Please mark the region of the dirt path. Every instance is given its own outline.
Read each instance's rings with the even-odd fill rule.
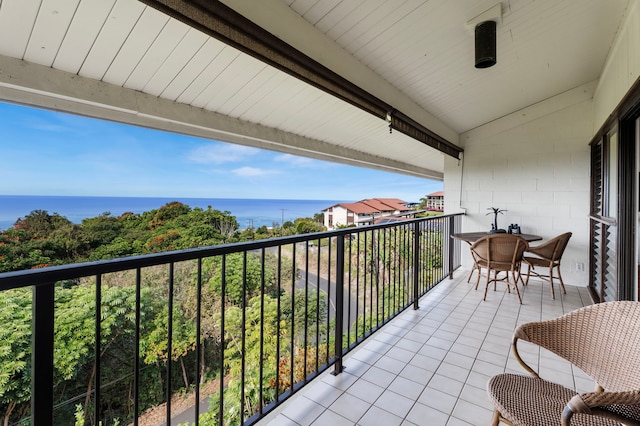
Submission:
[[[183,420],[180,415],[193,408],[195,404],[195,392],[189,392],[191,393],[174,395],[171,400],[171,408],[173,415],[172,420],[172,424],[180,424],[178,422],[193,421],[193,413],[189,418],[185,413],[186,420]],[[141,414],[138,422],[139,426],[161,426],[166,425],[166,402],[148,410]],[[201,407],[201,411],[207,411],[202,409],[202,401],[207,401],[209,397],[219,386],[219,381],[213,380],[202,385],[200,389]]]

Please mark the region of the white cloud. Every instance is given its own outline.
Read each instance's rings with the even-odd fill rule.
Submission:
[[[286,163],[292,166],[310,168],[317,168],[326,167],[329,163],[305,157],[301,157],[289,154],[284,154],[274,157],[274,161],[279,162]]]
[[[251,157],[260,153],[260,149],[245,146],[229,144],[207,144],[199,147],[187,153],[187,158],[192,161],[205,164],[221,164],[231,162],[237,162],[244,161]]]
[[[50,123],[38,120],[30,123],[30,127],[35,130],[46,132],[54,132],[58,133],[67,132],[70,130],[69,128],[59,124]]]
[[[279,174],[281,172],[274,170],[270,170],[246,166],[230,171],[234,174],[239,177],[262,177]]]

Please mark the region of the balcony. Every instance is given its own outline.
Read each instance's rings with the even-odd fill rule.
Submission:
[[[386,325],[344,360],[345,371],[337,376],[326,374],[307,387],[268,418],[268,426],[321,425],[449,425],[489,425],[494,407],[486,394],[485,386],[491,376],[506,371],[525,374],[511,353],[511,337],[516,326],[525,322],[552,318],[591,303],[588,291],[585,287],[567,286],[567,294],[552,300],[547,283],[532,280],[522,292],[523,305],[519,305],[515,293],[506,293],[503,288],[489,293],[486,301],[482,301],[482,293],[466,282],[466,270],[457,270],[452,280],[447,279],[419,300],[419,310],[407,310]],[[525,343],[520,348],[524,359],[531,365],[536,366],[543,377],[584,392],[593,390],[593,381],[583,373],[549,352]]]
[[[536,19],[549,13],[544,4],[512,9],[504,17],[502,36],[519,45],[510,51],[543,52],[552,56],[502,54],[498,67],[481,73],[457,61],[470,58],[471,38],[464,24],[476,13],[443,1],[438,13],[408,14],[409,24],[390,14],[361,28],[355,20],[373,13],[339,13],[340,7],[320,21],[327,28],[358,28],[357,36],[319,30],[286,1],[248,7],[244,13],[305,51],[324,45],[312,59],[337,72],[352,85],[379,68],[366,82],[372,96],[397,99],[407,117],[418,117],[422,123],[464,152],[464,157],[419,145],[397,128],[407,121],[385,108],[371,117],[329,94],[319,94],[280,71],[264,72],[264,63],[236,53],[231,46],[206,38],[217,47],[201,54],[176,57],[175,52],[196,52],[205,39],[181,36],[192,29],[162,13],[132,1],[119,1],[115,11],[82,0],[79,7],[29,7],[28,2],[1,2],[4,21],[26,24],[1,26],[6,44],[0,49],[1,99],[202,137],[276,149],[287,153],[375,166],[443,180],[447,189],[446,212],[465,211],[464,230],[486,229],[486,208],[505,205],[510,210],[503,223],[521,223],[528,232],[550,237],[566,231],[574,232],[565,278],[575,284],[588,284],[596,277],[611,277],[604,298],[638,298],[636,244],[624,244],[615,251],[615,242],[637,233],[637,222],[637,151],[620,153],[621,164],[598,160],[602,173],[592,169],[590,140],[601,140],[602,152],[618,152],[609,146],[637,147],[637,135],[615,117],[637,118],[639,62],[633,54],[638,48],[639,1],[595,2],[589,7],[577,0],[555,11],[566,19]],[[335,307],[321,321],[311,318],[317,332],[308,334],[307,320],[303,320],[302,347],[324,341],[333,347],[332,355],[319,360],[301,382],[290,380],[275,400],[258,406],[257,417],[247,416],[244,422],[307,423],[335,415],[351,424],[392,414],[410,423],[420,408],[431,414],[435,424],[457,424],[473,412],[473,423],[483,423],[488,409],[483,389],[484,375],[516,367],[508,354],[509,337],[516,323],[560,314],[590,301],[582,287],[570,287],[568,296],[552,301],[538,283],[526,289],[521,307],[500,292],[482,303],[458,271],[450,282],[448,273],[460,265],[461,246],[448,246],[447,229],[435,226],[432,230],[372,231],[337,233],[2,275],[0,289],[33,288],[34,340],[25,353],[33,353],[34,370],[22,373],[34,393],[11,414],[36,424],[51,424],[68,408],[53,389],[60,381],[54,368],[55,299],[57,290],[80,279],[96,290],[95,323],[101,322],[101,288],[111,287],[111,277],[122,273],[136,290],[153,279],[163,281],[168,325],[173,321],[172,297],[182,286],[175,273],[185,262],[195,264],[195,286],[206,284],[198,275],[207,258],[277,258],[276,264],[303,271],[297,278],[275,285],[285,293],[295,287],[315,293],[314,275],[326,274],[337,284],[336,265],[339,238],[373,248],[379,241],[398,241],[406,250],[403,261],[385,269],[372,268],[371,259],[386,259],[374,265],[388,265],[386,250],[369,252],[351,270],[356,302],[339,327]],[[72,402],[88,407],[87,420],[112,424],[101,404],[112,386],[125,383],[124,394],[131,392],[129,415],[135,425],[146,409],[139,396],[146,383],[135,355],[128,376],[113,378],[101,363]],[[619,189],[598,192],[624,196],[600,200],[603,207],[625,213],[615,230],[611,220],[590,224],[591,177]],[[401,390],[414,401],[405,414],[393,411],[402,405],[392,399],[405,369],[423,369],[422,391]],[[379,36],[380,28],[392,28],[397,37],[385,37],[388,47],[366,57],[349,55],[343,62],[344,45],[367,46]],[[442,242],[442,262],[428,267],[419,261],[416,252]],[[397,369],[397,359],[404,364],[389,383],[379,383],[370,371]],[[560,379],[565,368],[541,353],[539,364]],[[360,404],[352,395],[367,404],[358,417],[339,408],[344,399]],[[227,73],[207,72],[203,64],[228,57]],[[167,363],[160,376],[180,376],[180,360]],[[162,419],[174,417],[179,410],[165,396]],[[126,328],[132,341],[141,337],[140,325],[134,321]],[[587,33],[600,43],[597,50],[573,35]],[[398,297],[377,300],[380,283]],[[140,319],[141,307],[134,302],[125,311]],[[534,33],[513,40],[511,28]],[[421,36],[422,29],[447,31],[430,37]],[[247,105],[240,120],[231,105]],[[429,243],[412,237],[443,234]],[[584,377],[565,377],[583,389]],[[334,290],[323,299],[338,306]],[[625,171],[626,180],[616,183],[617,170]],[[94,351],[96,359],[106,358],[98,344]],[[595,257],[589,251],[594,242],[602,253]],[[440,47],[416,44],[415,40],[435,42]],[[376,2],[362,2],[361,8],[377,8]],[[189,377],[202,368],[195,359]],[[486,93],[503,102],[486,103]],[[153,268],[166,268],[162,275],[152,276]],[[284,85],[268,97],[262,91]],[[313,409],[296,411],[306,400]],[[328,329],[346,331],[329,338]],[[422,297],[417,311],[412,310],[415,298]],[[100,341],[101,327],[95,327],[95,340]],[[512,81],[494,77],[499,70]],[[197,3],[188,0],[174,3],[188,6]],[[285,251],[295,259],[283,263]],[[178,97],[179,88],[194,87]],[[175,388],[168,386],[165,391],[170,398]],[[222,373],[220,388],[227,386]],[[195,412],[205,410],[196,403]]]
[[[449,236],[460,229],[462,215],[450,215],[321,233],[0,274],[5,330],[18,330],[6,338],[2,354],[5,373],[3,416],[8,423],[55,424],[114,424],[121,423],[144,424],[198,422],[205,424],[255,424],[326,371],[343,378],[343,359],[401,313],[416,307],[419,298],[447,279],[460,264],[460,243]],[[187,407],[185,417],[176,417]]]

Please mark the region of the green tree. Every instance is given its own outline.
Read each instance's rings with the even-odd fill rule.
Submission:
[[[298,234],[303,234],[324,231],[322,230],[326,230],[324,227],[313,219],[309,218],[299,218],[294,221],[295,228]]]
[[[56,287],[54,335],[54,394],[58,398],[57,403],[62,403],[72,396],[86,393],[84,412],[88,415],[91,392],[95,379],[95,285],[76,285],[68,288]],[[0,292],[0,371],[0,410],[4,424],[19,420],[28,412],[30,395],[31,349],[31,289],[17,289]],[[103,355],[109,351],[120,352],[119,358],[124,360],[123,349],[129,356],[133,353],[132,338],[134,327],[134,315],[135,287],[124,288],[102,286],[101,323],[100,324],[101,336],[100,348]],[[160,312],[160,304],[150,297],[150,291],[144,291],[142,302],[144,315],[153,318]],[[73,419],[75,407],[70,406],[57,411],[56,417]],[[126,367],[118,364],[107,364],[102,358],[103,368],[120,369],[116,374],[123,376],[127,375]]]
[[[237,241],[242,238],[235,216],[213,209],[192,209],[181,203],[175,202],[142,214],[126,213],[117,218],[105,213],[76,225],[56,214],[50,215],[45,211],[36,211],[17,222],[13,228],[0,233],[0,267],[3,271],[25,269],[86,260],[94,260]],[[281,360],[276,360],[272,346],[265,349],[270,363],[266,370],[266,399],[274,397],[275,365],[295,370],[296,381],[305,376],[303,365],[313,365],[320,352],[326,355],[325,328],[326,307],[323,295],[312,293],[308,302],[298,293],[293,309],[289,291],[295,280],[294,265],[270,253],[258,251],[226,255],[223,281],[222,257],[204,259],[202,298],[204,314],[202,321],[202,346],[202,376],[217,370],[213,353],[226,344],[226,350],[238,339],[221,335],[214,316],[224,302],[234,322],[244,299],[247,303],[251,349],[255,347],[256,297],[265,299],[265,327],[275,333],[294,335],[294,347],[281,346]],[[168,354],[167,335],[168,316],[167,307],[166,268],[149,268],[144,270],[141,306],[141,354],[144,367],[141,374],[150,385],[141,390],[140,409],[159,404],[164,399],[163,389],[170,383],[173,388],[188,387],[196,377],[184,365],[194,360],[196,310],[193,302],[196,298],[195,261],[175,272],[172,352]],[[61,404],[56,413],[66,425],[83,418],[92,423],[91,393],[95,383],[95,284],[87,278],[68,283],[56,288],[55,359],[54,363],[56,404]],[[135,292],[133,271],[103,275],[101,296],[100,353],[102,383],[110,383],[102,394],[100,411],[108,418],[126,418],[132,414],[128,396],[135,348],[133,344]],[[28,413],[30,361],[30,291],[2,292],[0,299],[0,316],[9,325],[0,332],[0,412],[7,423],[16,421]],[[322,229],[309,218],[286,224],[285,233],[310,232]],[[273,234],[265,226],[244,236],[268,238]],[[271,311],[275,297],[284,297],[279,318]],[[164,377],[167,362],[174,362],[183,368],[174,370],[173,377]],[[257,406],[255,387],[246,390],[250,398],[248,412]],[[79,395],[87,395],[80,408],[64,402]],[[261,355],[251,352],[245,359],[259,363]],[[231,377],[238,367],[230,361],[227,368]],[[316,324],[320,324],[321,340],[315,340]],[[262,335],[270,346],[275,334]],[[249,381],[249,386],[255,386],[255,377]]]
[[[8,235],[10,231],[0,234],[0,272],[4,272],[18,270],[23,270],[52,265],[55,260],[46,254],[41,247],[43,243],[36,241],[28,241],[21,243],[14,241],[7,241],[7,237],[12,238]]]
[[[167,223],[166,227],[180,231],[182,236],[181,248],[197,247],[220,244],[222,242],[229,242],[238,227],[235,217],[228,212],[224,212],[213,209],[209,206],[206,210],[199,208],[195,208],[186,214],[184,214]]]
[[[12,416],[16,419],[22,418],[29,407],[30,396],[31,326],[31,292],[27,289],[17,289],[0,292],[0,409],[4,426],[8,425]]]
[[[178,361],[180,365],[184,387],[188,388],[190,384],[189,376],[184,361],[186,356],[196,348],[196,332],[195,323],[187,319],[183,313],[182,309],[179,307],[173,309],[172,322],[172,346],[170,360],[168,352],[168,313],[167,309],[162,309],[151,321],[149,332],[144,334],[141,344],[141,354],[146,364],[158,364],[163,365],[170,361]]]
[[[124,230],[124,220],[112,216],[107,211],[101,215],[93,218],[84,219],[81,224],[81,227],[84,233],[86,241],[90,248],[94,249],[110,243],[116,238],[120,237]]]
[[[72,262],[82,250],[82,246],[79,229],[65,218],[57,214],[51,215],[42,210],[35,210],[30,214],[17,221],[13,228],[0,233],[0,262],[1,272],[68,263]]]
[[[71,224],[71,221],[55,212],[52,216],[46,210],[33,210],[32,212],[23,218],[18,219],[14,225],[14,228],[25,230],[28,234],[29,238],[40,238],[45,239],[52,231],[61,226]]]
[[[89,407],[91,392],[95,382],[96,363],[95,356],[95,284],[56,289],[54,364],[56,372],[56,394],[64,401],[71,395],[86,393],[84,404],[85,415],[90,415]],[[101,291],[100,351],[103,368],[109,368],[112,375],[125,375],[129,371],[122,371],[128,366],[120,364],[108,364],[108,358],[104,354],[118,352],[119,359],[127,359],[123,354],[133,355],[132,337],[134,328],[135,314],[133,308],[135,304],[135,288],[131,286],[127,287],[102,286]],[[143,312],[149,315],[154,306],[147,290],[144,290],[142,298]],[[66,415],[71,417],[73,407],[69,406]]]
[[[148,225],[151,230],[161,227],[165,225],[167,221],[174,219],[180,216],[180,215],[187,214],[190,210],[189,206],[177,201],[173,201],[166,204],[154,212],[153,216],[149,222]]]
[[[265,226],[263,225],[255,230],[254,239],[257,240],[266,239],[270,238],[274,236],[273,232]]]
[[[229,381],[223,395],[224,425],[231,425],[239,424],[241,414],[245,420],[256,412],[260,404],[266,401],[272,401],[275,396],[275,388],[269,384],[274,384],[276,364],[276,344],[278,328],[277,300],[269,297],[264,297],[264,304],[259,296],[250,300],[245,310],[245,323],[242,322],[242,309],[238,307],[229,307],[225,313],[225,366],[228,372]],[[217,425],[220,407],[218,390],[211,397],[210,411],[201,415],[200,420],[203,425]],[[262,365],[263,382],[260,382],[260,369],[248,367]],[[245,369],[245,384],[241,382],[241,370]],[[259,395],[262,386],[264,400],[260,402]],[[240,398],[243,388],[245,393],[244,401]],[[221,317],[217,315],[218,322]],[[262,346],[263,352],[259,352]]]
[[[212,272],[209,282],[210,287],[217,295],[230,303],[237,305],[241,304],[243,300],[243,294],[247,300],[255,295],[257,290],[261,288],[263,281],[263,269],[261,259],[255,254],[247,252],[246,256],[241,253],[235,253],[226,256],[225,260],[224,291],[223,295],[223,282],[222,257],[217,257],[203,260],[203,268],[210,268]],[[271,269],[264,268],[264,284],[267,289],[273,288],[275,275]]]
[[[178,230],[171,230],[164,234],[153,236],[147,243],[145,248],[145,252],[149,253],[153,253],[164,252],[178,249],[179,243],[181,236]]]
[[[107,244],[102,245],[96,248],[88,254],[88,260],[92,261],[94,260],[109,259],[128,256],[143,252],[143,243],[139,241],[130,242],[122,237],[117,237]]]
[[[294,313],[291,309],[291,294],[284,295],[280,303],[287,308],[278,313],[278,299],[268,296],[257,296],[248,301],[243,322],[242,308],[237,306],[228,307],[225,312],[224,336],[225,346],[225,368],[227,372],[228,384],[224,391],[222,408],[218,403],[220,397],[218,389],[211,397],[210,411],[201,415],[200,420],[203,425],[216,425],[221,407],[224,411],[224,425],[239,424],[241,413],[245,420],[257,412],[259,408],[275,400],[277,388],[281,393],[292,388],[289,372],[294,369],[294,381],[299,382],[315,370],[317,358],[327,359],[327,347],[324,343],[317,347],[313,347],[314,339],[309,339],[309,346],[303,346],[304,338],[299,338],[300,343],[294,347],[287,347],[291,333],[304,333],[304,330],[315,335],[316,323],[324,323],[326,318],[326,303],[317,299],[317,294],[312,295],[305,307],[304,290],[296,290]],[[241,383],[241,373],[244,368],[245,384]],[[221,329],[221,314],[215,316]],[[280,337],[280,358],[278,358],[278,337]],[[259,400],[261,388],[263,400]],[[262,370],[251,366],[262,366]],[[244,400],[240,397],[244,389]],[[280,377],[275,376],[279,369]]]

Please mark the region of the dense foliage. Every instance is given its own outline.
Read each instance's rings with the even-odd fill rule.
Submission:
[[[227,212],[211,209],[191,208],[179,202],[173,202],[159,208],[140,214],[126,213],[118,217],[113,217],[108,212],[93,218],[84,219],[81,224],[74,224],[64,217],[41,210],[35,210],[23,218],[18,219],[12,228],[0,233],[0,272],[27,269],[37,267],[103,259],[218,244],[226,242],[237,241],[242,237],[236,219]]]
[[[139,214],[128,212],[116,218],[107,212],[96,217],[84,219],[81,224],[75,224],[56,213],[50,214],[46,211],[36,210],[16,221],[13,227],[0,233],[0,272],[19,270],[48,266],[191,248],[295,234],[315,232],[324,230],[316,218],[300,218],[284,224],[282,228],[271,228],[263,227],[240,230],[236,218],[228,212],[212,209],[192,208],[180,202],[171,202],[159,208]]]
[[[167,309],[169,274],[166,267],[145,268],[141,275],[141,289],[136,289],[135,270],[103,275],[100,285],[100,306],[96,305],[96,278],[57,283],[56,290],[54,359],[56,424],[95,424],[93,391],[96,381],[96,313],[99,308],[100,324],[99,344],[102,424],[118,424],[132,420],[133,407],[131,398],[136,352],[140,362],[140,410],[166,402],[166,389],[189,391],[198,380],[205,382],[221,375],[228,378],[230,391],[224,395],[238,405],[236,372],[240,369],[237,343],[246,328],[244,357],[248,360],[259,360],[258,336],[275,337],[274,325],[285,335],[294,334],[293,321],[302,324],[305,319],[295,318],[304,312],[315,321],[325,316],[324,303],[316,303],[317,311],[283,309],[280,319],[273,319],[278,296],[289,307],[288,293],[275,283],[293,283],[294,273],[291,261],[278,265],[272,254],[239,253],[225,256],[202,259],[201,318],[201,371],[194,370],[198,338],[196,332],[197,263],[185,262],[175,265],[173,289],[173,311]],[[139,214],[127,213],[115,218],[108,213],[74,224],[60,215],[37,210],[18,220],[12,228],[0,233],[0,272],[190,248],[323,230],[315,220],[306,218],[287,223],[281,228],[238,229],[238,223],[230,213],[211,209],[192,208],[174,201],[154,210]],[[0,418],[5,425],[27,421],[29,416],[31,355],[31,289],[17,289],[0,292],[0,368]],[[268,385],[267,398],[275,396],[275,365],[289,362],[285,355],[298,349],[282,347],[279,361],[271,354],[273,363],[265,365],[264,377]],[[139,343],[136,347],[135,312],[137,290],[140,296]],[[270,315],[262,324],[257,324],[256,311]],[[227,355],[224,365],[219,363],[221,350]],[[171,377],[167,376],[169,362],[173,365]],[[169,316],[172,336],[169,351]],[[219,314],[226,309],[224,324]],[[245,318],[241,313],[246,300]],[[299,295],[295,304],[304,299]]]
[[[333,358],[335,327],[328,295],[302,278],[301,270],[326,279],[336,271],[335,240],[324,238],[298,248],[318,252],[317,258],[293,259],[294,246],[282,246],[280,259],[271,251],[235,253],[202,259],[200,266],[192,261],[103,275],[98,283],[95,276],[56,284],[56,296],[54,357],[56,424],[95,425],[95,382],[100,381],[101,396],[99,410],[103,426],[130,423],[133,417],[134,370],[139,362],[139,408],[142,412],[167,402],[167,394],[189,394],[197,382],[212,396],[208,412],[201,415],[200,425],[239,424],[292,388]],[[227,243],[323,230],[315,217],[284,223],[282,228],[239,229],[235,218],[227,212],[189,207],[176,202],[142,214],[127,213],[115,218],[107,213],[75,225],[59,215],[37,210],[17,221],[14,227],[0,234],[0,272]],[[349,291],[353,291],[359,307],[343,345],[351,345],[378,327],[408,302],[413,288],[413,240],[404,233],[392,228],[354,233],[348,238]],[[0,292],[0,417],[5,425],[29,421],[31,354],[31,292],[28,288]],[[438,232],[423,232],[432,243],[422,251],[418,265],[424,282],[431,282],[442,268],[441,237]],[[99,322],[100,342],[96,342],[96,323]],[[135,316],[138,301],[140,317]],[[136,334],[136,320],[141,324]]]

